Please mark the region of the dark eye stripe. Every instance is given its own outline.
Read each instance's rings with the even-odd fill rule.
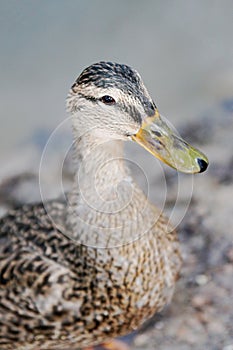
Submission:
[[[115,104],[115,99],[112,97],[108,95],[106,95],[102,97],[101,96],[100,101],[103,102],[105,104],[110,105]]]
[[[93,102],[96,102],[97,100],[98,99],[92,96],[89,96],[82,93],[77,94],[80,96],[81,96],[81,97]]]

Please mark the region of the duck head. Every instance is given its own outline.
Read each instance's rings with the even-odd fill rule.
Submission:
[[[208,159],[203,153],[190,145],[174,132],[161,116],[155,104],[149,94],[140,76],[137,71],[126,65],[109,62],[99,62],[86,68],[77,79],[71,88],[67,100],[67,109],[72,115],[74,132],[81,137],[87,133],[91,133],[95,137],[104,142],[112,139],[119,140],[131,140],[136,142],[165,163],[179,171],[186,173],[199,173],[205,171],[208,165]]]

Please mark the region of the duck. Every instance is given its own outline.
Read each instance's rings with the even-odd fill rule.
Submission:
[[[103,343],[105,348],[115,349],[112,339],[125,335],[139,328],[145,321],[164,308],[171,300],[175,284],[180,272],[182,261],[179,243],[176,232],[159,208],[155,207],[136,183],[124,160],[123,146],[126,141],[136,142],[156,157],[176,170],[189,174],[204,172],[208,165],[208,159],[203,153],[190,145],[172,130],[161,115],[137,71],[126,64],[101,61],[84,69],[71,87],[66,101],[67,111],[72,121],[74,145],[74,159],[77,164],[72,188],[65,198],[24,205],[10,210],[0,221],[0,350],[32,350],[89,349]]]

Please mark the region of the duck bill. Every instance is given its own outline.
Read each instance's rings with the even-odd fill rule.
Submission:
[[[156,157],[173,168],[181,172],[188,173],[199,173],[205,171],[208,165],[208,159],[204,154],[197,149],[193,147],[177,135],[174,132],[161,117],[158,111],[156,109],[155,115],[151,117],[146,117],[143,122],[141,127],[136,134],[132,136],[132,139],[142,146]]]

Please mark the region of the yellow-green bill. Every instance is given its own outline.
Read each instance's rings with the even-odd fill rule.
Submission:
[[[186,173],[199,173],[205,171],[208,165],[208,159],[202,152],[188,144],[188,143],[174,133],[174,132],[161,117],[157,111],[153,117],[147,117],[143,122],[141,127],[137,133],[131,138],[165,163],[179,171]]]

